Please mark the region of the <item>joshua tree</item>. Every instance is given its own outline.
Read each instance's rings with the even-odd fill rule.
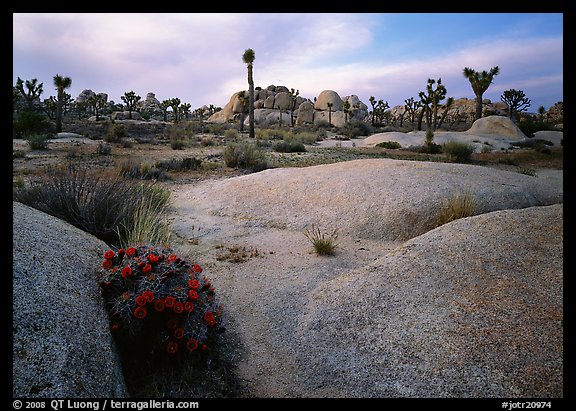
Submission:
[[[540,106],[538,109],[539,117],[539,121],[542,122],[544,121],[544,116],[546,112],[546,110],[544,106]]]
[[[374,96],[370,96],[369,101],[372,107],[372,120],[371,122],[372,126],[375,126],[375,116],[376,112],[375,108],[376,104],[376,100]]]
[[[350,110],[350,104],[348,100],[346,100],[346,102],[345,100],[342,106],[343,110],[343,111],[345,115],[345,120],[346,124],[348,122],[348,118]]]
[[[181,100],[178,98],[173,98],[169,100],[169,107],[171,107],[173,111],[174,119],[174,123],[177,124],[179,119],[179,115],[178,117],[179,111],[179,107],[181,103]]]
[[[243,90],[238,93],[238,98],[240,102],[241,106],[240,120],[239,129],[240,132],[243,132],[244,122],[244,117],[245,113],[248,108],[249,104],[249,98],[247,94],[246,95],[246,91]]]
[[[329,112],[329,125],[332,126],[331,117],[332,110],[333,104],[332,102],[327,102],[327,104]]]
[[[190,114],[191,104],[189,103],[182,103],[180,106],[180,112],[181,116],[184,116],[184,118],[188,119]],[[204,110],[204,109],[198,109],[200,120],[201,123],[202,121],[202,117]]]
[[[384,124],[384,120],[385,118],[386,120],[387,116],[386,110],[390,108],[388,102],[381,99],[379,99],[375,107],[376,115],[378,124]]]
[[[167,122],[167,111],[170,106],[170,100],[166,99],[168,100],[163,100],[160,104],[160,109],[162,110],[163,114],[163,121],[166,122]]]
[[[463,75],[468,79],[471,84],[474,93],[476,97],[476,110],[475,119],[477,120],[482,117],[482,105],[483,93],[486,91],[493,80],[493,77],[499,74],[499,68],[500,67],[496,66],[487,71],[478,72],[470,68],[466,67],[463,70]]]
[[[56,86],[58,102],[57,100],[56,121],[56,132],[58,133],[62,131],[62,125],[63,109],[65,97],[65,89],[71,88],[72,81],[70,77],[63,77],[58,74],[53,77],[54,86]]]
[[[15,88],[16,88],[25,102],[26,110],[30,111],[34,110],[35,101],[39,101],[40,96],[43,92],[43,83],[37,84],[37,79],[27,80],[25,82],[19,77],[18,77]],[[25,84],[26,90],[23,89]]]
[[[293,114],[295,109],[296,102],[296,99],[299,94],[299,90],[294,90],[294,88],[291,88],[289,94],[291,103],[290,107],[291,123],[292,128],[294,125],[294,118]]]
[[[415,101],[413,97],[410,98],[405,100],[405,104],[404,107],[405,111],[409,116],[410,122],[413,123],[414,121],[414,117],[418,108],[418,106],[419,102]]]
[[[444,99],[447,92],[445,86],[441,82],[440,77],[437,82],[433,79],[428,79],[426,90],[426,93],[422,92],[419,93],[420,100],[423,105],[423,110],[420,115],[419,122],[419,130],[421,130],[421,123],[424,113],[426,113],[426,120],[427,128],[432,128],[432,130],[436,130],[437,116],[437,112],[440,101]],[[437,84],[436,89],[433,88],[434,84]]]
[[[249,137],[251,138],[255,138],[254,123],[254,92],[253,69],[253,63],[255,59],[255,53],[251,48],[246,49],[242,57],[243,62],[247,64],[248,75],[249,95],[249,128],[250,126]]]
[[[129,119],[132,119],[132,111],[134,111],[137,103],[141,98],[141,96],[136,95],[134,91],[129,91],[131,92],[125,92],[125,93],[121,98],[125,103],[129,112]]]
[[[56,111],[57,111],[57,101],[54,96],[50,96],[50,98],[46,99],[44,99],[43,104],[43,109],[50,119],[50,120],[54,120]]]
[[[510,119],[515,120],[515,114],[522,111],[526,111],[531,104],[531,100],[526,97],[524,92],[520,90],[511,89],[503,92],[500,98],[502,101],[508,105],[508,113]]]
[[[454,102],[454,98],[453,97],[449,97],[446,102],[443,106],[443,111],[442,116],[438,124],[438,128],[440,128],[442,125],[447,116],[447,114]]]
[[[63,107],[62,105],[63,111],[63,117],[68,112],[70,107],[74,100],[73,99],[71,95],[65,92],[63,94]]]
[[[106,100],[102,94],[97,94],[89,97],[87,101],[88,103],[92,108],[96,117],[96,121],[99,121],[99,111],[104,108],[107,104]]]

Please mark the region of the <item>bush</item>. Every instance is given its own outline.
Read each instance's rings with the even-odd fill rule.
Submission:
[[[378,147],[390,149],[397,149],[401,148],[401,146],[398,142],[394,141],[386,141],[375,145]]]
[[[464,163],[470,162],[472,153],[475,151],[475,147],[473,144],[460,142],[456,141],[448,141],[442,145],[442,150],[446,155],[449,161],[453,162]]]
[[[65,169],[49,170],[40,180],[32,183],[29,188],[15,189],[12,199],[61,219],[93,235],[109,244],[120,244],[130,236],[130,230],[134,225],[134,221],[140,213],[140,209],[144,204],[157,212],[154,224],[160,230],[163,224],[158,220],[169,199],[169,191],[160,188],[152,184],[141,183],[135,184],[118,177],[89,172],[85,169],[77,169],[72,166]],[[146,199],[147,203],[143,203],[140,199]]]
[[[172,149],[176,150],[180,150],[184,149],[187,145],[187,141],[186,140],[174,137],[171,137],[170,140],[170,144]]]
[[[131,158],[121,160],[119,167],[119,175],[125,178],[138,179],[142,179],[162,181],[168,178],[163,171],[156,167],[152,167],[152,165],[148,163],[137,161]]]
[[[107,132],[103,138],[105,142],[112,143],[120,143],[124,139],[128,138],[129,136],[125,127],[123,124],[111,123],[110,122]]]
[[[128,357],[134,361],[162,360],[166,358],[177,359],[186,355],[206,353],[216,343],[217,334],[223,332],[222,321],[222,310],[214,289],[208,278],[202,275],[203,269],[199,264],[180,258],[169,248],[146,245],[105,251],[103,262],[98,271],[97,280],[109,314],[110,327],[122,357]]]
[[[99,143],[97,147],[97,155],[102,156],[100,155],[108,156],[106,155],[111,155],[112,151],[112,146],[109,144],[107,144]]]
[[[171,171],[195,170],[199,169],[203,161],[194,157],[186,157],[181,159],[174,159],[159,161],[155,163],[155,167],[164,170]]]
[[[15,115],[13,119],[13,138],[25,138],[28,136],[35,134],[46,134],[55,131],[54,127],[46,115],[39,112],[31,111],[24,111]]]
[[[239,132],[235,129],[229,128],[231,129],[227,129],[224,131],[224,135],[225,139],[234,140],[236,140],[238,137]]]
[[[295,141],[289,142],[284,141],[280,141],[274,145],[274,150],[277,152],[285,153],[302,152],[306,152],[306,149],[303,143]]]
[[[354,120],[345,124],[345,126],[341,128],[340,132],[346,136],[350,138],[356,138],[362,136],[368,136],[373,133],[373,129],[371,124],[362,121]]]
[[[534,137],[534,133],[540,131],[551,131],[555,130],[554,125],[540,121],[535,121],[530,117],[525,117],[525,121],[520,121],[517,125],[520,129],[526,136],[530,138]]]
[[[226,166],[234,168],[249,169],[253,171],[260,171],[266,169],[268,167],[263,154],[254,144],[246,143],[237,144],[233,143],[224,148],[223,158]]]
[[[40,150],[49,148],[48,147],[48,136],[45,134],[29,134],[31,135],[26,135],[25,138],[27,141],[31,149],[36,150]]]
[[[305,234],[306,238],[310,241],[314,248],[315,252],[319,255],[334,255],[337,245],[336,241],[338,237],[338,233],[336,228],[332,233],[328,234],[321,231],[319,227],[313,224],[312,224],[311,228],[305,230]]]

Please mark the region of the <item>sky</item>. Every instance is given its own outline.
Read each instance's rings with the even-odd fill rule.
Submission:
[[[72,78],[72,87],[66,91],[75,98],[85,89],[107,93],[111,101],[122,103],[120,96],[131,90],[143,98],[152,91],[160,101],[176,97],[195,108],[212,104],[223,108],[234,92],[248,89],[246,64],[242,60],[243,52],[250,47],[255,52],[254,71],[255,86],[281,85],[298,90],[301,96],[312,100],[324,90],[334,90],[342,97],[356,94],[368,107],[370,96],[386,101],[393,107],[425,90],[428,78],[441,79],[447,90],[447,96],[475,98],[470,83],[462,74],[465,66],[480,72],[498,66],[501,70],[483,96],[497,102],[503,92],[510,89],[522,90],[532,102],[528,112],[537,112],[539,106],[548,108],[563,99],[563,13],[274,13],[13,13],[13,86],[19,77],[25,80],[37,79],[45,84],[42,99],[56,95],[52,78],[57,74]]]

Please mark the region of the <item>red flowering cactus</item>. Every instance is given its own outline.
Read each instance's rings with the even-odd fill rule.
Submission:
[[[110,316],[112,330],[117,337],[129,341],[142,341],[144,333],[153,334],[154,342],[162,345],[159,351],[172,355],[207,350],[213,342],[215,335],[223,331],[222,323],[222,312],[213,285],[202,275],[203,269],[199,264],[189,262],[179,257],[168,248],[154,247],[143,245],[121,249],[116,252],[109,250],[105,252],[103,262],[98,271],[98,282]]]

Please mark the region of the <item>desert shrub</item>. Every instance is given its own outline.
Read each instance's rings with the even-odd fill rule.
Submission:
[[[319,131],[319,130],[324,129],[331,129],[332,127],[332,125],[326,120],[321,120],[319,121],[314,123],[314,128]]]
[[[462,191],[464,192],[457,193],[446,199],[443,202],[439,212],[438,225],[442,225],[454,220],[471,216],[473,216],[477,207],[473,196],[470,191]]]
[[[326,233],[321,230],[316,224],[312,224],[311,228],[307,228],[304,233],[306,237],[312,245],[316,254],[321,255],[331,255],[335,254],[337,243],[338,233],[337,229],[336,229],[330,233]]]
[[[207,132],[210,133],[217,135],[221,135],[226,133],[228,129],[224,124],[216,123],[211,123],[207,125]]]
[[[411,151],[419,153],[432,154],[437,154],[442,152],[442,146],[438,144],[434,143],[430,143],[432,144],[428,144],[413,146],[408,147],[408,151]]]
[[[184,139],[179,138],[175,137],[171,137],[170,140],[170,145],[172,149],[176,150],[180,150],[184,149],[187,145],[187,141]]]
[[[109,144],[107,144],[99,143],[97,147],[97,155],[99,156],[106,155],[104,156],[111,155],[112,151],[112,146]]]
[[[97,272],[97,280],[109,314],[110,327],[124,364],[154,361],[160,364],[171,361],[174,366],[190,356],[203,356],[217,345],[217,335],[223,332],[222,321],[222,309],[214,287],[204,274],[201,266],[196,262],[179,257],[168,247],[151,245],[147,244],[105,251],[102,263]]]
[[[434,134],[433,130],[429,128],[428,130],[427,128],[425,135],[425,139],[424,143],[428,146],[433,144]]]
[[[107,131],[104,137],[104,141],[110,143],[119,143],[124,139],[130,137],[124,125],[116,123],[110,123]]]
[[[539,121],[534,121],[531,117],[527,116],[529,117],[525,117],[524,121],[520,121],[517,125],[520,129],[526,136],[530,138],[534,137],[534,133],[540,131],[550,131],[555,130],[553,125],[545,122]]]
[[[376,147],[379,147],[389,149],[397,149],[401,148],[401,146],[398,142],[394,141],[386,141],[384,142],[383,142],[376,144]]]
[[[13,150],[13,159],[18,158],[24,158],[26,157],[26,153],[24,151],[20,150]]]
[[[373,129],[371,124],[362,121],[354,120],[345,124],[345,126],[340,129],[340,133],[350,138],[356,138],[362,136],[368,136],[373,133]]]
[[[165,160],[159,161],[155,163],[155,167],[163,170],[170,171],[196,170],[200,168],[203,161],[194,157],[187,157],[179,159],[173,158],[169,160]]]
[[[295,141],[289,142],[284,141],[280,141],[275,144],[273,148],[277,152],[287,153],[300,152],[306,152],[306,149],[303,143]]]
[[[149,183],[140,182],[136,184],[116,176],[107,175],[73,167],[69,167],[65,169],[54,169],[47,172],[37,181],[31,183],[29,187],[15,190],[13,196],[14,200],[22,203],[68,222],[73,225],[93,235],[109,244],[121,244],[123,238],[127,238],[142,205],[141,199],[146,199],[146,205],[157,211],[158,215],[155,220],[155,225],[161,226],[160,213],[167,204],[169,197],[169,192]]]
[[[313,144],[322,139],[316,133],[304,131],[302,131],[297,133],[292,133],[288,137],[284,137],[286,141],[295,141],[304,144],[312,145]]]
[[[453,162],[464,163],[470,162],[472,153],[476,150],[473,144],[455,141],[448,141],[442,145],[442,150],[447,157],[449,161]]]
[[[122,138],[120,141],[120,143],[121,147],[126,148],[130,148],[133,146],[133,142],[131,139],[127,138]]]
[[[125,178],[136,179],[147,179],[164,180],[168,177],[157,167],[152,167],[151,163],[143,162],[130,158],[126,158],[119,162],[119,175]]]
[[[40,150],[49,148],[48,147],[48,136],[44,133],[37,134],[35,133],[36,134],[31,134],[24,136],[27,141],[31,149],[36,150]]]
[[[50,133],[54,131],[54,127],[46,115],[42,113],[33,111],[24,111],[17,114],[13,117],[13,138],[25,138],[28,136],[36,134],[41,134],[39,135]]]
[[[202,146],[206,147],[208,146],[212,146],[215,144],[212,136],[204,136],[203,138],[202,136],[201,142]]]
[[[521,168],[517,170],[520,174],[523,174],[531,176],[536,176],[536,172],[534,169],[528,168]]]
[[[231,128],[224,130],[224,135],[225,139],[232,140],[236,140],[238,137],[239,132],[235,129]],[[257,133],[260,131],[258,128]]]
[[[506,156],[506,157],[501,158],[496,161],[500,164],[510,165],[514,166],[518,166],[518,164],[516,160],[510,156]]]
[[[268,166],[262,151],[257,148],[256,145],[249,143],[243,143],[239,144],[233,143],[225,147],[223,154],[223,158],[226,166],[234,168],[249,169],[253,171],[260,171],[268,168]]]

